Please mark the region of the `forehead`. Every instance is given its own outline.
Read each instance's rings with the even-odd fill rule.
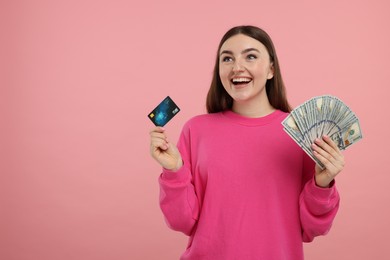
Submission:
[[[259,50],[260,52],[264,52],[268,53],[268,52],[265,46],[259,41],[253,38],[246,35],[240,34],[238,34],[231,37],[224,42],[221,47],[220,52],[227,50],[238,53],[244,50],[251,48],[255,48]]]

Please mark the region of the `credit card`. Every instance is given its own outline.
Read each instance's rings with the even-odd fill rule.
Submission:
[[[167,124],[180,110],[180,109],[168,95],[152,112],[148,114],[149,119],[157,126],[163,126]]]

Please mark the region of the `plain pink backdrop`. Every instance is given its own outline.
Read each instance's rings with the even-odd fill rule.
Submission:
[[[167,127],[171,139],[176,140],[183,124],[192,116],[205,112],[204,103],[212,72],[217,45],[224,32],[233,25],[252,24],[264,28],[274,40],[291,104],[295,106],[316,95],[331,94],[340,97],[360,118],[364,139],[345,152],[347,166],[336,180],[342,198],[341,207],[330,234],[305,245],[306,258],[318,260],[333,259],[390,259],[388,247],[390,184],[388,116],[390,41],[389,1],[382,0],[274,1],[123,1],[102,1],[2,0],[0,4],[0,120],[0,260],[68,260],[177,259],[186,246],[186,237],[167,228],[158,205],[158,176],[161,168],[149,157],[149,131],[153,125],[146,116],[166,95],[170,95],[183,110]]]

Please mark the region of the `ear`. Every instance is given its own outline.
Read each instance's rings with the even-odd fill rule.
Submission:
[[[267,79],[272,79],[274,75],[274,66],[272,62],[270,65],[269,71],[267,77]]]

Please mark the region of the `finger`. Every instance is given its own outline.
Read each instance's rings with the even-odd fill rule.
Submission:
[[[153,128],[150,130],[150,133],[154,132],[161,133],[165,132],[165,128],[163,127],[158,126]]]
[[[340,153],[341,153],[341,152],[338,146],[337,145],[329,136],[325,135],[324,134],[323,139],[324,141],[337,152]]]
[[[165,139],[167,138],[161,137],[152,137],[154,138],[150,138],[152,139],[150,140],[152,144],[161,144],[159,143],[165,144],[163,143],[167,143],[169,142]]]
[[[320,147],[319,147],[314,144],[312,146],[314,156],[320,160],[320,161],[325,167],[332,175],[337,175],[343,168],[345,164],[343,155],[341,154],[332,155],[332,154],[327,152]]]
[[[323,150],[330,154],[331,156],[336,157],[341,154],[339,152],[339,151],[334,149],[334,148],[322,139],[317,138],[314,143],[315,147],[319,147]],[[321,151],[317,149],[317,152],[321,152]]]
[[[165,133],[165,128],[161,127],[156,127],[152,129],[151,128],[150,135],[153,138],[160,138],[165,139],[168,143],[168,139],[166,134]]]
[[[316,148],[314,150],[313,148],[313,153],[317,159],[318,159],[324,164],[325,168],[327,163],[328,164],[331,163],[335,161],[332,155],[328,153],[323,150]]]
[[[168,140],[165,134],[161,133],[152,132],[150,141],[152,146],[156,147],[160,147],[164,149],[166,148],[164,147],[168,144]]]
[[[167,135],[166,137],[165,133],[151,132],[150,135],[152,139],[160,139],[167,140]]]
[[[156,159],[166,153],[167,153],[167,152],[169,148],[167,144],[161,144],[154,146],[152,145],[150,149],[150,154],[151,152],[152,157],[156,158]]]
[[[336,176],[339,171],[337,165],[335,165],[335,161],[328,159],[327,157],[320,153],[316,151],[313,151],[314,156],[323,164],[328,173],[330,173],[331,176]]]
[[[152,133],[151,136],[150,141],[153,142],[161,142],[168,143],[168,140],[165,134],[159,133]]]
[[[322,139],[317,140],[316,144],[322,145],[321,148],[325,150],[328,153],[335,159],[331,160],[328,155],[320,152],[322,151],[317,149],[317,151],[330,161],[338,168],[342,169],[345,165],[344,161],[344,157],[342,153],[338,147],[329,136],[325,135],[324,135]]]
[[[325,144],[321,144],[322,146],[317,145],[317,142],[312,145],[313,153],[318,155],[320,155],[316,157],[323,163],[325,162],[329,163],[329,162],[335,165],[337,164],[338,158],[340,155],[329,146],[330,145]]]

